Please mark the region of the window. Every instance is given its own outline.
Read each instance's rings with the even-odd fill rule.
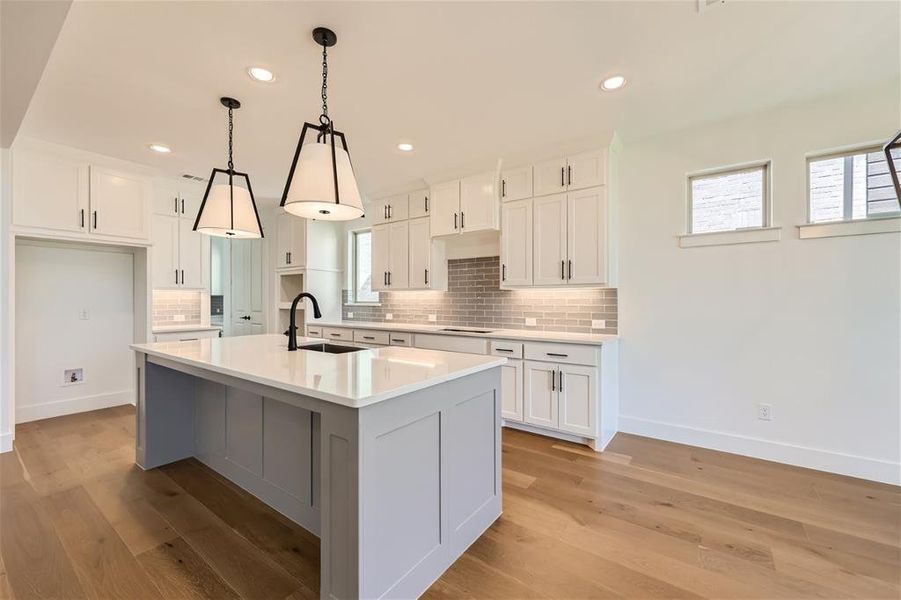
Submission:
[[[371,303],[379,301],[379,293],[372,291],[371,282],[372,254],[372,234],[370,229],[354,231],[351,236],[352,254],[352,269],[353,285],[351,302],[360,303]]]
[[[768,169],[766,164],[707,174],[690,176],[689,183],[690,234],[729,231],[751,228],[762,228],[768,226],[767,205],[767,187]]]
[[[899,213],[899,206],[888,168],[888,163],[881,149],[874,148],[850,153],[808,159],[808,183],[809,223],[856,220]],[[901,158],[901,150],[893,150],[893,157]],[[901,164],[901,159],[896,164]]]

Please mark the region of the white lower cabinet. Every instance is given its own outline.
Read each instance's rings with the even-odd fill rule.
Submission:
[[[553,428],[558,428],[558,395],[556,391],[556,378],[557,364],[532,361],[524,361],[523,422],[530,424]]]
[[[524,361],[523,421],[526,423],[560,430],[565,432],[588,437],[597,437],[598,368],[588,366],[550,363],[541,361]]]
[[[508,359],[508,362],[501,369],[502,373],[501,378],[502,399],[501,414],[502,418],[512,421],[523,421],[523,361],[515,359]]]

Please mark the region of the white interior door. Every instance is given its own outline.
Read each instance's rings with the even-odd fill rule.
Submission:
[[[430,274],[431,244],[429,228],[429,218],[422,218],[409,220],[409,275],[408,288],[413,289],[428,289],[431,283]]]
[[[523,361],[524,372],[523,385],[523,418],[524,422],[536,425],[556,428],[558,424],[558,398],[556,390],[556,364],[533,361]]]
[[[149,237],[149,223],[151,187],[148,181],[138,176],[105,168],[92,166],[90,170],[91,174],[90,201],[90,230],[95,233],[118,237],[145,239]]]
[[[514,359],[509,359],[507,363],[501,369],[502,404],[501,409],[502,417],[507,420],[521,422],[523,419],[523,361]]]
[[[163,215],[155,214],[152,218],[153,223],[152,246],[151,260],[152,264],[152,288],[174,288],[180,283],[179,265],[178,261],[179,251],[179,218],[174,215]]]
[[[533,284],[537,286],[546,285],[561,285],[566,283],[565,275],[566,245],[566,222],[567,202],[566,195],[561,194],[533,199]]]
[[[567,282],[571,284],[597,284],[606,282],[606,187],[596,187],[567,194]]]
[[[430,215],[431,221],[430,226],[431,236],[438,236],[459,233],[460,187],[460,182],[456,180],[435,185],[431,188]]]
[[[257,239],[249,240],[231,240],[231,306],[232,335],[260,334],[265,332],[263,286],[262,240]]]
[[[390,229],[390,224],[372,226],[371,249],[371,289],[375,291],[387,289],[387,273],[389,269],[390,254],[391,250]]]
[[[501,249],[501,286],[526,286],[532,284],[532,199],[504,203],[502,210]]]
[[[559,395],[559,429],[569,432],[592,437],[597,436],[597,369],[593,367],[570,365],[559,365],[558,387]]]
[[[390,224],[390,246],[389,265],[388,269],[389,273],[389,289],[405,289],[409,287],[409,220]]]

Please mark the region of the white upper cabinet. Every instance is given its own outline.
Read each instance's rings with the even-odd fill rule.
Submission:
[[[430,289],[435,275],[431,263],[431,240],[428,217],[409,220],[409,278],[408,285],[409,289]]]
[[[567,187],[569,191],[604,185],[606,182],[606,151],[600,150],[567,157]]]
[[[537,286],[560,285],[566,284],[567,243],[566,238],[567,218],[567,194],[557,195],[533,199],[533,284]]]
[[[373,223],[382,223],[398,221],[407,219],[409,211],[407,194],[402,194],[381,199],[373,202],[372,207],[373,215],[372,213]]]
[[[487,230],[497,230],[499,226],[499,221],[497,195],[497,175],[493,171],[467,177],[460,181],[460,232],[467,232]]]
[[[371,253],[371,289],[375,291],[388,290],[388,273],[390,269],[391,261],[391,227],[388,223],[372,226]]]
[[[599,186],[606,184],[606,158],[607,154],[605,150],[599,150],[547,161],[534,165],[533,186],[534,197]]]
[[[152,282],[154,289],[180,287],[201,289],[209,286],[208,275],[209,237],[194,231],[193,226],[202,196],[202,187],[188,183],[156,182],[151,202],[153,213],[151,221],[152,229]]]
[[[390,243],[388,265],[388,290],[409,288],[409,221],[388,224]]]
[[[533,168],[530,164],[530,166],[507,170],[501,173],[501,198],[503,202],[514,201],[529,198],[533,196]]]
[[[431,189],[430,208],[430,229],[432,237],[459,233],[460,187],[460,180],[455,180],[434,185]]]
[[[428,189],[422,189],[408,194],[408,200],[409,218],[411,219],[428,216],[430,213],[430,193]]]
[[[186,216],[179,219],[179,258],[180,282],[182,286],[190,288],[201,288],[206,287],[203,276],[204,270],[204,243],[209,243],[203,234],[193,231],[193,220]]]
[[[89,167],[87,162],[48,155],[30,150],[15,150],[12,157],[13,187],[12,223],[16,226],[46,229],[69,233],[83,234],[88,232]]]
[[[606,255],[606,216],[607,212],[605,187],[596,187],[567,194],[567,284],[598,284],[607,282]]]
[[[540,163],[534,165],[533,176],[533,192],[535,197],[566,191],[566,158],[560,158],[547,161]]]
[[[532,200],[528,199],[505,203],[502,208],[502,222],[500,242],[501,250],[501,287],[514,286],[527,286],[532,284],[532,236],[533,232],[532,211]]]
[[[90,168],[90,231],[107,236],[140,239],[149,239],[149,221],[151,186],[146,178],[121,171],[95,166]]]
[[[282,269],[303,267],[306,263],[306,223],[304,219],[282,211],[276,218],[276,240],[277,255],[276,269]]]
[[[152,218],[153,242],[152,251],[152,284],[155,289],[161,288],[178,287],[180,283],[179,250],[179,218],[174,215],[153,214]]]

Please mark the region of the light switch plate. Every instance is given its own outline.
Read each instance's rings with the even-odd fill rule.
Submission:
[[[435,314],[429,314],[428,317],[428,321],[432,322],[436,322],[437,320],[437,315]]]
[[[82,320],[89,320],[90,318],[89,311],[87,308],[83,308],[79,310],[79,319]]]
[[[527,318],[529,317],[525,318],[525,325],[528,326],[537,326],[537,319],[535,318]]]
[[[594,318],[591,322],[591,328],[594,329],[605,329],[606,327],[606,320],[594,320]]]
[[[393,313],[386,313],[385,318],[387,320],[393,320]]]

